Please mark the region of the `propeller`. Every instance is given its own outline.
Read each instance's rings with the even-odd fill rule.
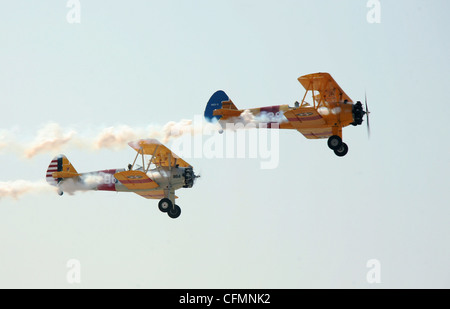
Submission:
[[[200,178],[201,178],[202,172],[202,170],[200,170],[198,174],[194,174],[194,185],[199,177]]]
[[[370,129],[369,116],[370,112],[368,108],[367,98],[367,94],[365,92],[365,107],[366,111],[365,112],[367,119],[367,130],[369,138],[370,138]]]
[[[357,103],[353,105],[352,109],[353,119],[354,120],[351,124],[355,126],[360,125],[362,125],[364,116],[365,114],[367,118],[367,131],[369,139],[370,137],[370,127],[369,116],[370,112],[368,108],[368,105],[367,94],[365,91],[365,111],[362,102],[361,101],[357,101]]]
[[[195,175],[194,178],[195,176],[194,181],[194,185],[198,178],[202,178],[201,177],[200,173],[199,175]]]

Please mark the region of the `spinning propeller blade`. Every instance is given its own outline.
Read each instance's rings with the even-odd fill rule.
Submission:
[[[365,92],[365,106],[366,110],[367,124],[367,130],[369,138],[370,138],[370,129],[369,116],[370,112],[368,108],[367,99],[367,95]]]

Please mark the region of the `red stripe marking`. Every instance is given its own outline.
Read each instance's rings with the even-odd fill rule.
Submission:
[[[323,118],[319,115],[315,115],[317,116],[303,117],[301,117],[300,120],[303,121],[310,121],[317,120]]]
[[[306,136],[323,136],[330,135],[332,134],[331,130],[330,132],[320,133],[309,133],[303,134]]]
[[[125,180],[120,180],[121,183],[126,184],[138,184],[149,183],[154,182],[149,178],[145,179],[141,179]]]
[[[269,107],[264,107],[260,108],[260,113],[264,112],[269,113],[274,113],[274,114],[280,111],[280,106],[267,106]]]

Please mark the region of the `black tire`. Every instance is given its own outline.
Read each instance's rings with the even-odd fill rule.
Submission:
[[[341,157],[345,156],[348,152],[348,148],[347,144],[343,143],[342,143],[341,147],[337,149],[334,150],[334,152],[337,156]]]
[[[340,148],[342,144],[342,138],[336,135],[332,135],[334,136],[330,136],[327,143],[329,148],[333,150]]]
[[[178,218],[181,214],[181,208],[177,205],[174,206],[176,207],[171,207],[168,212],[167,211],[169,217],[173,219]]]
[[[64,192],[62,190],[58,190],[58,194],[59,196],[63,196]]]
[[[168,212],[169,209],[173,208],[173,204],[171,200],[167,198],[164,198],[160,200],[158,204],[158,207],[161,212]]]

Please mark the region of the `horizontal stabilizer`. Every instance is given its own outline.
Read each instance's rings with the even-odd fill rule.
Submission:
[[[238,117],[240,116],[242,112],[238,110],[230,109],[217,109],[219,110],[214,110],[213,115],[216,116],[222,116],[224,119],[232,117]]]
[[[80,174],[72,172],[66,172],[62,171],[60,172],[53,172],[52,176],[54,177],[52,178],[70,178],[79,177],[80,175]]]

